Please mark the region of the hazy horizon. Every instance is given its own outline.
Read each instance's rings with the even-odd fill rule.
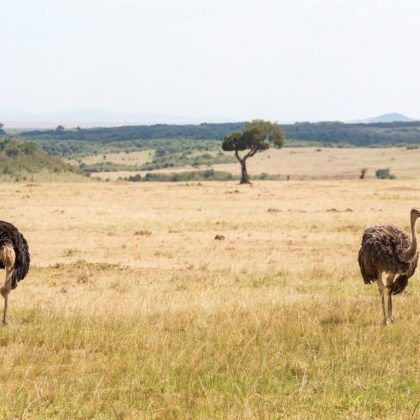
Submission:
[[[109,127],[121,125],[142,125],[165,124],[189,124],[212,123],[232,123],[246,121],[245,119],[237,119],[211,116],[205,117],[190,117],[178,115],[172,115],[148,113],[138,114],[125,114],[114,112],[110,110],[89,108],[71,109],[48,113],[29,113],[18,110],[8,110],[0,107],[0,122],[5,123],[5,127],[10,129],[17,128],[53,128],[60,124],[65,124],[67,128],[79,126],[86,128],[94,127],[100,125],[105,127]],[[362,118],[350,120],[342,120],[339,122],[350,123],[387,122],[396,121],[415,120],[403,114],[395,112],[396,113],[388,113],[375,116],[366,116]],[[273,119],[273,121],[282,124],[292,124],[300,122],[307,122],[302,120],[288,121]],[[307,121],[313,123],[318,122],[318,120]],[[334,121],[332,120],[322,120],[325,121]],[[396,118],[392,120],[391,116]]]
[[[0,108],[36,114],[78,109],[98,109],[120,114],[160,114],[195,120],[208,119],[234,121],[259,118],[281,121],[357,120],[397,111],[412,118],[420,118],[418,74],[420,59],[415,52],[420,35],[420,4],[413,0],[351,1],[315,0],[232,0],[226,3],[219,0],[158,0],[151,2],[128,0],[55,1],[51,0],[16,0],[3,5],[0,29],[0,51],[3,63],[0,67]]]

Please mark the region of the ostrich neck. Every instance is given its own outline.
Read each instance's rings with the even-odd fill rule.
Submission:
[[[417,218],[412,216],[411,223],[412,238],[410,247],[405,251],[403,258],[405,262],[409,262],[413,260],[415,257],[417,250],[417,243],[416,226],[416,222]]]

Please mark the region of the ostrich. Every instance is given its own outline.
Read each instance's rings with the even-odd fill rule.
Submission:
[[[6,320],[7,316],[8,302],[8,296],[11,290],[16,288],[18,282],[24,279],[29,269],[30,261],[29,251],[27,242],[21,233],[11,224],[0,220],[0,268],[6,270],[6,276],[4,285],[0,288],[0,292],[4,299],[3,325],[7,324]]]
[[[392,296],[400,293],[406,288],[409,279],[414,273],[416,269],[419,257],[419,253],[417,252],[416,221],[420,216],[420,209],[414,208],[410,212],[411,220],[411,238],[398,227],[386,225],[375,226],[366,230],[363,235],[361,248],[359,252],[358,259],[360,268],[365,285],[375,281],[377,282],[381,299],[385,325],[393,321],[392,314]],[[385,287],[382,280],[382,273],[388,273],[386,284],[388,299],[388,307],[386,310],[385,299]]]

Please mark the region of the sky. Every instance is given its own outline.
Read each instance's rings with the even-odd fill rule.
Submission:
[[[283,121],[349,120],[374,116],[389,112],[398,112],[420,119],[420,1],[414,0],[102,0],[2,0],[0,19],[0,108],[23,110],[36,113],[78,108],[99,108],[124,113],[153,113],[184,116],[190,118],[219,118],[230,120],[261,118]]]

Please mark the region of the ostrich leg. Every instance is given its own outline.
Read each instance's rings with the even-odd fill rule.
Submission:
[[[7,267],[6,268],[6,275],[5,284],[0,288],[0,292],[2,295],[4,299],[4,304],[3,321],[3,325],[7,324],[6,318],[7,319],[8,300],[8,296],[11,289],[11,280],[12,270],[14,270]]]
[[[387,281],[386,283],[388,291],[387,290],[388,296],[388,307],[387,318],[387,322],[393,322],[392,309],[392,298],[391,287],[394,281],[396,275],[390,274],[387,279]]]
[[[387,313],[385,303],[385,295],[384,297],[385,291],[385,287],[382,281],[382,274],[381,272],[378,276],[377,280],[379,292],[381,297],[381,301],[383,310],[384,320],[384,324],[387,324]]]

